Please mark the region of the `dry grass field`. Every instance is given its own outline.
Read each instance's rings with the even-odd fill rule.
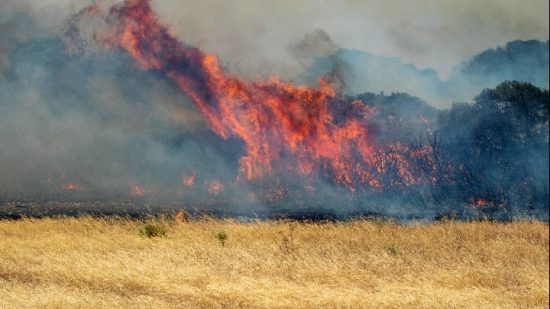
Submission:
[[[26,219],[17,221],[0,221],[0,308],[37,307],[53,308],[98,307],[285,307],[289,308],[322,307],[483,307],[487,308],[534,307],[547,308],[549,300],[548,269],[548,224],[536,222],[496,223],[487,222],[419,224],[403,225],[381,221],[356,221],[336,223],[259,222],[241,223],[229,220],[202,219],[186,221],[171,219],[151,219],[147,222],[113,218],[100,219],[99,218]],[[146,237],[147,233],[166,232],[166,236]]]

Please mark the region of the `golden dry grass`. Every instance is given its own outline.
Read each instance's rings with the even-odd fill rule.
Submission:
[[[351,307],[522,307],[548,307],[549,298],[548,271],[548,223],[522,222],[502,224],[488,222],[420,224],[402,225],[377,221],[358,221],[322,224],[287,222],[257,222],[245,224],[229,220],[212,220],[206,219],[184,222],[151,219],[150,223],[162,225],[167,231],[166,237],[148,238],[140,234],[143,222],[121,219],[68,218],[12,221],[0,221],[0,307],[72,307]],[[216,236],[222,230],[228,236],[224,246]]]

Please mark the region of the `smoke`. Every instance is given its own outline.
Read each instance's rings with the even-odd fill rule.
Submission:
[[[75,183],[78,187],[72,193],[86,195],[127,195],[133,184],[161,194],[179,185],[182,173],[200,170],[199,177],[207,179],[212,175],[228,175],[227,158],[223,157],[223,152],[212,148],[224,145],[206,129],[203,117],[193,104],[169,83],[156,75],[137,70],[125,55],[118,53],[86,54],[68,55],[64,43],[57,39],[34,39],[19,45],[10,55],[10,71],[0,80],[0,143],[10,147],[3,147],[0,153],[0,186],[4,194],[20,192],[38,193],[61,192],[66,185]],[[204,144],[209,139],[215,141]]]
[[[302,40],[290,47],[291,54],[300,62],[303,67],[309,67],[317,57],[324,57],[329,56],[337,52],[338,48],[327,33],[321,29],[316,29],[315,31],[306,34]]]
[[[0,3],[0,35],[3,41],[1,53],[5,54],[18,43],[33,38],[59,35],[65,27],[68,19],[79,10],[90,3],[86,0],[47,0],[38,2],[27,0],[2,0]]]
[[[488,4],[419,2],[414,8],[391,2],[288,2],[226,1],[219,3],[200,1],[152,1],[153,10],[168,28],[164,28],[146,12],[127,10],[129,5],[148,5],[143,1],[130,1],[107,14],[107,9],[118,1],[98,1],[89,7],[87,1],[3,1],[0,17],[0,34],[5,41],[0,50],[0,145],[10,145],[0,150],[0,195],[55,193],[92,198],[134,195],[194,204],[216,204],[231,207],[279,207],[283,209],[317,208],[341,213],[372,212],[397,217],[428,217],[445,211],[445,207],[435,208],[434,182],[438,179],[433,167],[434,148],[413,143],[431,134],[438,128],[439,111],[419,99],[401,94],[384,95],[356,94],[367,91],[404,91],[441,106],[448,106],[454,98],[467,98],[478,92],[470,83],[452,94],[440,77],[467,56],[505,40],[530,37],[547,38],[546,13],[508,1]],[[499,83],[502,76],[520,76],[515,71],[497,72],[491,83]],[[476,32],[470,45],[447,37],[463,38]],[[308,82],[313,87],[299,86],[292,80]],[[373,55],[341,46],[373,51]],[[470,27],[468,21],[478,25],[483,32]],[[502,26],[500,16],[510,19]],[[471,196],[461,196],[458,205]],[[479,9],[492,7],[497,13]],[[324,82],[316,78],[321,75],[328,77]],[[438,70],[417,69],[430,66]],[[463,137],[473,139],[474,132]],[[409,11],[418,16],[411,20]]]
[[[351,94],[359,94],[365,92],[405,92],[426,99],[430,104],[442,108],[450,107],[453,102],[470,102],[481,91],[486,88],[492,88],[506,80],[516,80],[531,83],[539,87],[548,88],[549,49],[548,42],[530,41],[509,41],[505,46],[489,49],[460,63],[447,80],[440,79],[435,70],[429,69],[421,70],[412,65],[404,63],[396,58],[380,56],[358,50],[340,49],[329,55],[315,58],[311,64],[301,75],[299,81],[312,84],[321,76],[336,73],[345,86],[345,91]]]
[[[440,1],[424,0],[407,3],[400,1],[358,1],[354,0],[317,2],[312,0],[292,1],[270,1],[238,0],[225,1],[177,0],[166,0],[152,2],[154,9],[164,21],[172,26],[182,40],[218,55],[241,74],[276,74],[285,78],[291,78],[300,73],[299,63],[293,56],[290,47],[300,41],[304,35],[318,29],[324,29],[337,46],[352,49],[365,50],[374,54],[399,58],[420,68],[434,68],[443,79],[450,75],[454,67],[461,61],[490,47],[502,45],[509,41],[520,39],[548,40],[548,2],[543,0],[530,1],[528,5],[520,0],[462,1]],[[52,33],[57,33],[72,14],[89,4],[88,0],[49,0],[45,1],[17,0],[2,0],[0,4],[5,15],[13,16],[13,12],[20,12],[30,16],[40,28]],[[98,2],[111,4],[116,1],[103,0]]]
[[[226,1],[152,1],[153,8],[159,16],[183,41],[219,56],[231,71],[249,77],[275,75],[287,81],[313,82],[304,78],[304,70],[308,69],[316,57],[330,56],[339,63],[338,70],[343,71],[342,65],[352,67],[345,73],[348,91],[355,94],[367,91],[384,92],[404,91],[422,97],[432,104],[444,108],[450,107],[453,101],[468,101],[485,87],[492,87],[509,78],[494,78],[494,82],[480,84],[467,78],[461,80],[454,73],[465,59],[513,40],[526,39],[548,40],[548,1],[538,0],[527,4],[517,0],[496,1],[417,1],[413,4],[404,4],[400,1],[325,1],[321,4],[316,1]],[[66,29],[67,21],[90,2],[86,0],[67,0],[29,1],[1,0],[0,31],[3,41],[0,51],[0,74],[8,67],[7,54],[16,44],[30,38],[61,35]],[[368,51],[366,60],[352,53],[346,55],[346,50]],[[121,1],[111,0],[94,1],[105,8]],[[80,28],[81,31],[92,31],[92,25]],[[547,83],[534,83],[539,86],[547,87]],[[452,86],[445,84],[449,78]],[[337,48],[344,48],[339,54]],[[522,77],[522,81],[532,81]]]
[[[193,0],[179,1],[158,1],[153,4],[161,19],[172,25],[185,41],[217,54],[231,63],[239,63],[240,68],[264,75],[266,68],[273,69],[272,63],[285,64],[273,73],[282,76],[295,65],[284,48],[301,39],[304,34],[320,28],[326,31],[338,46],[353,49],[366,50],[375,54],[401,58],[406,63],[412,63],[421,69],[432,67],[444,78],[450,74],[453,67],[465,58],[491,47],[501,45],[508,41],[520,39],[548,40],[548,2],[543,0],[526,2],[514,0],[498,1],[440,1],[424,0],[407,3],[400,1],[353,0],[339,1],[271,1],[237,0],[221,2]]]

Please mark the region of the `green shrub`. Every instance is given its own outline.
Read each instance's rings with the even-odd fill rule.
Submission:
[[[385,248],[391,255],[396,256],[400,254],[400,250],[399,245],[391,243],[393,244],[386,245]]]
[[[220,242],[222,246],[225,246],[225,241],[227,240],[228,236],[225,231],[219,231],[215,234],[215,238]]]
[[[145,224],[140,230],[140,234],[142,235],[150,238],[154,237],[165,236],[167,232],[165,228],[159,225],[148,223],[150,224]]]

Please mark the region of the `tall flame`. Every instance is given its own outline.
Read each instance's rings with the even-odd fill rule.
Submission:
[[[273,77],[263,80],[249,80],[230,74],[221,66],[217,57],[178,41],[166,25],[161,24],[151,8],[148,0],[127,0],[121,5],[111,8],[108,20],[112,26],[107,34],[103,34],[102,41],[106,45],[123,49],[133,57],[141,68],[157,70],[173,80],[176,85],[193,100],[204,115],[211,129],[222,138],[236,137],[244,142],[246,154],[239,159],[239,178],[249,180],[254,180],[270,172],[281,158],[291,156],[294,170],[305,175],[309,175],[321,169],[328,170],[334,181],[352,188],[359,184],[374,187],[380,185],[373,174],[385,167],[380,162],[371,137],[367,117],[373,110],[360,102],[344,102],[337,94],[335,87],[325,80],[320,80],[317,88],[294,85]],[[353,111],[336,117],[332,109],[346,103]],[[398,168],[403,176],[408,176],[404,163]]]

